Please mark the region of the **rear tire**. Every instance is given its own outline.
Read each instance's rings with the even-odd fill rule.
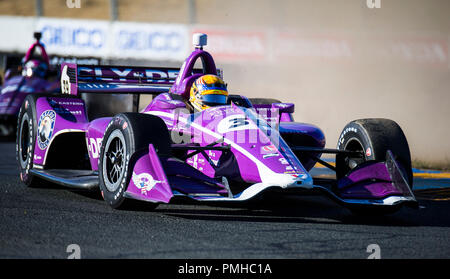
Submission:
[[[29,171],[33,168],[33,164],[35,148],[38,131],[38,126],[39,118],[36,112],[36,103],[39,98],[48,97],[58,97],[58,94],[48,93],[42,94],[31,94],[27,95],[23,102],[18,115],[16,133],[16,159],[19,165],[20,177],[24,184],[29,187],[35,187],[51,183],[32,175]],[[79,99],[78,97],[70,96],[64,96],[64,98]]]
[[[411,163],[411,156],[407,140],[402,130],[398,124],[392,120],[379,118],[372,119],[361,119],[352,121],[345,126],[339,137],[337,149],[355,151],[361,151],[365,154],[363,158],[359,158],[348,156],[337,156],[336,160],[337,176],[339,178],[345,175],[352,169],[361,163],[370,160],[385,161],[387,149],[391,151],[399,164],[407,181],[412,189],[413,177]]]
[[[100,153],[99,164],[99,184],[104,200],[113,208],[123,208],[130,203],[124,196],[129,182],[132,175],[132,169],[128,168],[130,161],[132,155],[137,151],[148,148],[149,143],[153,144],[157,153],[162,156],[170,154],[170,136],[167,127],[161,118],[151,115],[136,113],[122,113],[113,118],[106,129],[103,139]],[[152,203],[147,208],[156,207],[158,203]]]
[[[35,107],[37,99],[42,96],[36,95],[28,95],[24,101],[19,112],[18,118],[16,140],[16,158],[19,164],[20,174],[20,178],[25,185],[29,187],[35,187],[41,184],[42,180],[29,173],[33,166],[33,160],[35,145],[37,130],[37,120]]]

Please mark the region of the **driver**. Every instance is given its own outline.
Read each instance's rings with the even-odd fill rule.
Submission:
[[[227,100],[228,94],[226,85],[222,79],[216,75],[208,74],[209,75],[204,75],[196,79],[191,88],[190,93],[190,103],[193,107],[196,112],[202,111],[210,107],[214,106],[227,105]]]
[[[35,59],[27,61],[24,65],[22,72],[22,76],[26,76],[29,77],[33,76],[41,78],[45,78],[48,70],[48,67],[46,63],[36,59]]]

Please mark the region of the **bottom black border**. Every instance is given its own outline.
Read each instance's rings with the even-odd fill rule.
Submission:
[[[155,274],[160,274],[164,278],[304,278],[316,277],[320,275],[327,275],[363,278],[374,276],[396,276],[417,275],[421,272],[432,272],[436,274],[441,268],[444,273],[450,261],[438,259],[434,260],[392,260],[388,259],[374,260],[345,260],[339,259],[333,260],[269,259],[152,259],[115,259],[109,260],[91,259],[69,260],[33,259],[2,259],[0,263],[0,269],[4,275],[11,271],[14,276],[24,273],[31,276],[43,275],[47,277],[53,277],[64,278],[68,276],[87,276],[98,275],[103,277],[110,275],[114,276],[124,273],[134,277],[135,272],[139,272],[141,278],[154,277]]]

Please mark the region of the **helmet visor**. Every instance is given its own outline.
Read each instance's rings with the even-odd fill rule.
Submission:
[[[206,105],[210,106],[219,105],[226,105],[227,101],[227,95],[213,94],[202,95],[202,102]]]
[[[222,83],[217,82],[213,84],[197,84],[197,86],[200,91],[217,90],[227,90],[226,85]]]

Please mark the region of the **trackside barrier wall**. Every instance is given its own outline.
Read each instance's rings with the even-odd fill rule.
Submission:
[[[42,40],[49,54],[72,56],[85,56],[115,59],[131,59],[165,61],[183,61],[189,54],[192,48],[191,43],[192,34],[197,32],[208,33],[208,50],[217,61],[237,63],[254,62],[275,62],[279,59],[296,59],[300,61],[311,59],[318,59],[333,62],[347,62],[357,60],[360,55],[370,50],[349,33],[318,31],[311,32],[288,29],[279,30],[272,28],[244,28],[237,29],[223,26],[203,25],[165,24],[94,20],[38,17],[0,16],[0,26],[14,26],[14,28],[0,28],[0,52],[25,52],[32,41],[32,31],[40,31],[44,34]],[[385,45],[376,45],[378,52],[374,52],[374,59],[392,59],[403,62],[450,68],[448,37],[424,34],[413,37],[399,34],[395,36],[391,34],[380,38],[388,41]]]

